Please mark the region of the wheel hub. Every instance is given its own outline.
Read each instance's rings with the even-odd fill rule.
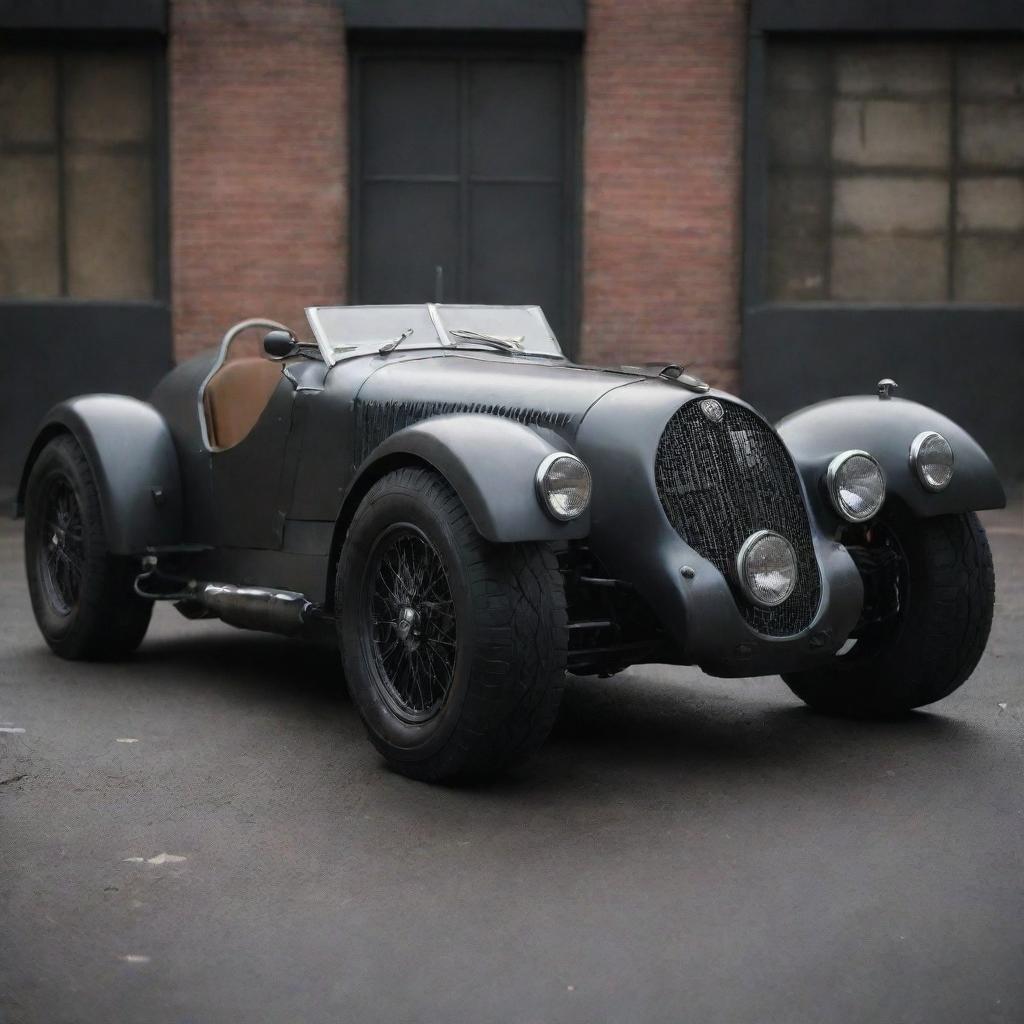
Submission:
[[[396,629],[406,649],[411,652],[418,648],[420,640],[420,629],[421,615],[418,610],[410,606],[406,606],[399,609],[396,624]]]

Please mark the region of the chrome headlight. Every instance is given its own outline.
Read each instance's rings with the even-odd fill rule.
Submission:
[[[876,459],[867,452],[859,450],[850,450],[837,455],[827,467],[826,481],[830,497],[838,514],[850,522],[863,522],[875,516],[884,502],[886,490],[884,474]]]
[[[737,573],[740,584],[747,597],[758,606],[769,608],[778,606],[792,594],[798,579],[798,570],[795,552],[790,542],[779,534],[768,530],[761,530],[748,537],[739,550],[737,557]]]
[[[917,435],[911,443],[909,456],[910,462],[922,485],[927,489],[933,491],[941,491],[948,485],[952,478],[954,470],[954,456],[951,446],[942,435],[934,431],[926,431]]]
[[[574,455],[564,452],[556,452],[546,457],[539,465],[536,475],[536,486],[538,497],[543,508],[551,517],[559,521],[568,521],[579,517],[589,505],[592,486],[591,475],[586,465]]]

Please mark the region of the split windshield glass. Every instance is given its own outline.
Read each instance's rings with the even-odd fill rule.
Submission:
[[[324,358],[331,365],[344,358],[391,346],[411,330],[401,342],[400,352],[418,349],[456,348],[460,350],[501,351],[511,356],[522,355],[561,356],[561,350],[540,307],[437,304],[430,303],[412,305],[311,307],[305,312]]]

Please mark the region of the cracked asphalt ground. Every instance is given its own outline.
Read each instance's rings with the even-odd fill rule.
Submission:
[[[776,678],[718,682],[690,669],[644,668],[607,680],[571,680],[557,733],[530,767],[487,789],[430,788],[387,772],[362,732],[332,656],[292,642],[184,620],[162,607],[138,658],[119,666],[62,663],[46,651],[32,621],[22,573],[20,523],[0,525],[0,729],[0,763],[0,1020],[4,1024],[278,1022],[786,1022],[1008,1022],[1024,1021],[1024,668],[1024,521],[1018,508],[988,517],[997,564],[998,610],[989,650],[974,679],[935,709],[884,725],[836,721],[805,711]]]

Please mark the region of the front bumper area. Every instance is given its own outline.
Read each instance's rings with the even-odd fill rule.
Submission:
[[[692,549],[667,526],[656,533],[648,529],[643,549],[631,544],[627,555],[621,540],[610,543],[599,537],[591,537],[591,546],[611,575],[628,582],[656,617],[672,643],[678,662],[696,665],[709,674],[728,678],[785,673],[812,668],[835,655],[859,622],[864,594],[862,579],[854,561],[845,546],[820,537],[813,539],[822,585],[818,610],[808,627],[792,636],[776,637],[756,633],[741,612],[738,601],[743,600],[718,569]]]
[[[784,636],[764,636],[754,628],[740,603],[743,599],[715,564],[701,556],[672,526],[659,499],[653,457],[668,419],[688,400],[699,400],[706,396],[688,396],[673,386],[645,380],[616,390],[597,403],[586,416],[576,439],[576,450],[590,466],[594,477],[591,548],[611,575],[629,582],[646,602],[674,642],[680,662],[696,664],[709,674],[730,677],[781,673],[811,668],[836,654],[859,620],[864,594],[860,573],[847,550],[823,534],[809,509],[810,537],[821,585],[817,608],[800,631]],[[800,502],[807,508],[809,501],[798,482]],[[723,401],[737,401],[723,394]]]
[[[856,626],[863,602],[863,583],[854,561],[843,546],[815,538],[815,549],[822,580],[822,593],[816,616],[805,630],[788,637],[771,637],[758,634],[741,615],[733,589],[715,566],[700,557],[682,542],[664,551],[660,569],[665,578],[656,607],[664,627],[675,637],[684,662],[696,664],[711,675],[733,677],[775,674],[811,668],[834,655]],[[684,566],[694,570],[692,575],[683,572]]]

